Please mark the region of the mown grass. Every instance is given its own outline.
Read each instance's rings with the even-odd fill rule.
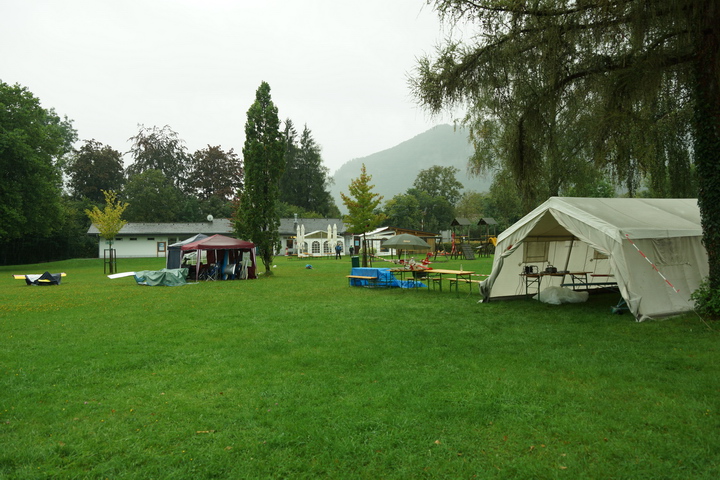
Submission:
[[[140,287],[130,278],[107,280],[100,260],[77,260],[45,265],[0,268],[0,479],[131,478],[141,479],[228,478],[719,478],[720,448],[718,335],[692,315],[659,322],[636,323],[629,315],[611,315],[615,295],[593,296],[586,304],[551,306],[527,300],[478,304],[479,294],[429,291],[348,287],[349,260],[320,259],[311,262],[278,258],[274,276],[253,281],[208,282],[180,287]],[[10,277],[12,273],[41,273],[46,270],[68,272],[60,287],[30,287]],[[119,260],[121,270],[161,269],[162,259]],[[488,274],[491,260],[462,261],[463,267]],[[459,261],[439,265],[459,268]]]

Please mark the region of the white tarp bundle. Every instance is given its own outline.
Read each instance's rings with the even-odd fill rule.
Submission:
[[[709,273],[707,254],[701,242],[702,234],[697,199],[584,198],[552,197],[498,236],[492,273],[479,287],[484,300],[526,294],[526,285],[522,274],[525,266],[535,265],[541,272],[549,265],[566,272],[588,272],[588,278],[615,281],[630,311],[638,321],[681,313],[692,309],[691,294]],[[542,288],[570,281],[566,276],[543,277]]]

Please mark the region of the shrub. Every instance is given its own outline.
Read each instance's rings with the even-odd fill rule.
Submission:
[[[720,290],[716,289],[711,289],[709,279],[705,278],[697,290],[692,293],[691,298],[695,303],[695,311],[702,317],[708,319],[720,319]]]

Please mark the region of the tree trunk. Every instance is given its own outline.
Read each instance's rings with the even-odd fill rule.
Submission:
[[[697,4],[701,7],[698,12],[701,24],[698,33],[697,44],[698,52],[695,65],[696,83],[696,112],[695,123],[696,133],[695,150],[699,189],[698,199],[703,230],[703,242],[708,254],[710,287],[713,292],[720,290],[720,39],[719,35],[720,23],[720,7],[716,0],[702,0]]]

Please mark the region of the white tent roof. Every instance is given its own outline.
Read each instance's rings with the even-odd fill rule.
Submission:
[[[663,238],[683,236],[701,236],[700,214],[696,199],[649,199],[627,198],[592,198],[552,197],[498,236],[498,242],[526,228],[531,223],[533,227],[530,236],[568,235],[567,227],[558,224],[559,220],[554,220],[554,212],[560,213],[562,217],[575,218],[590,227],[603,232],[620,242],[626,234],[635,239],[642,238]],[[542,221],[547,212],[551,214]],[[622,239],[618,236],[622,231]]]
[[[535,241],[552,242],[579,240],[610,257],[610,269],[632,313],[640,320],[651,317],[677,313],[691,309],[689,297],[708,273],[707,256],[701,242],[702,233],[699,210],[696,199],[653,199],[552,197],[498,236],[492,274],[480,287],[486,301],[493,297],[511,295],[507,288],[494,288],[501,273],[504,261],[524,243]],[[504,276],[513,275],[512,285],[517,286],[517,272],[505,272]],[[657,269],[661,265],[669,282],[664,281]],[[668,295],[668,285],[673,285],[674,295]]]

